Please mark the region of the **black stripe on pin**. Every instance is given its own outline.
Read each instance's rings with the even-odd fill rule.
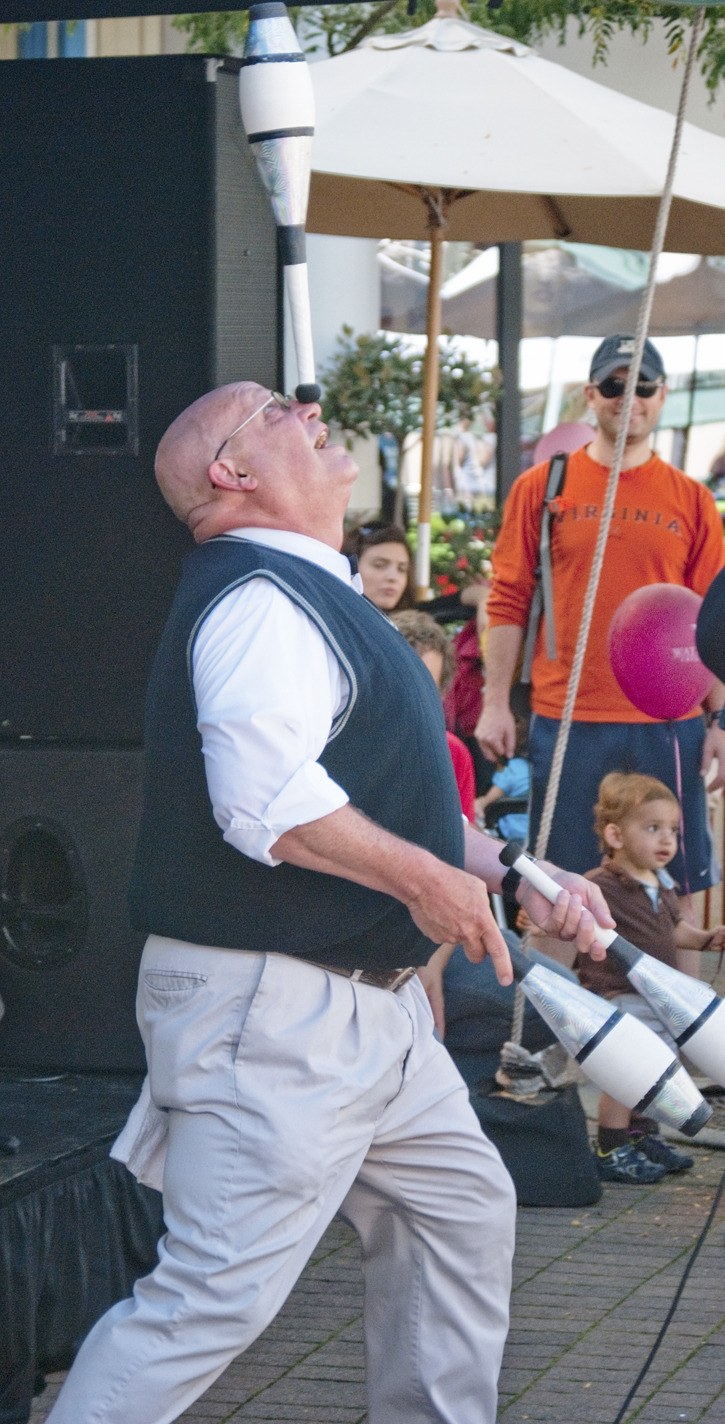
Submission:
[[[712,1108],[703,1098],[686,1122],[679,1124],[679,1130],[684,1136],[693,1137],[702,1128],[712,1115]],[[632,1110],[637,1113],[644,1113],[646,1109],[655,1099],[668,1082],[682,1067],[676,1058],[648,1092]]]
[[[259,0],[259,4],[252,4],[249,7],[249,20],[272,20],[276,16],[286,16],[286,4],[282,4],[282,0]]]
[[[643,952],[618,933],[607,947],[606,952],[614,958],[624,967],[626,972],[635,965],[643,956]]]
[[[688,1120],[684,1123],[680,1125],[679,1131],[684,1135],[690,1137],[694,1137],[709,1120],[713,1111],[711,1107],[704,1099],[698,1106]]]
[[[575,1056],[577,1062],[582,1064],[599,1045],[610,1032],[623,1017],[623,1014],[618,1010],[614,1010],[612,1014],[601,1027]]]
[[[677,1037],[676,1042],[680,1046],[684,1045],[704,1023],[718,1008],[722,1002],[718,996],[715,996],[702,1012],[696,1020],[692,1023]]]
[[[300,52],[293,52],[289,53],[267,53],[247,56],[242,58],[240,62],[240,68],[247,67],[258,64],[301,62],[305,62],[305,55]]]
[[[514,840],[510,840],[504,845],[499,854],[499,858],[501,862],[508,867],[514,867],[516,862],[521,856],[525,855],[524,847],[521,842]]]
[[[278,16],[287,17],[287,6],[280,0],[260,0],[260,3],[255,3],[250,6],[249,15],[250,21],[257,21]]]
[[[278,249],[281,262],[285,267],[303,264],[306,260],[305,237],[305,228],[301,225],[278,226]]]
[[[645,1095],[636,1105],[632,1111],[642,1113],[647,1106],[656,1098],[664,1086],[675,1073],[678,1072],[681,1066],[678,1059],[674,1058],[673,1061]]]
[[[314,136],[314,127],[290,127],[256,132],[247,136],[249,143],[253,144],[270,140],[291,137],[310,137]]]

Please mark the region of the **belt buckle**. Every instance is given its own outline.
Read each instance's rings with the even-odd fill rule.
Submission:
[[[391,992],[395,992],[412,978],[416,971],[414,967],[409,966],[402,969],[394,969],[389,971],[379,970],[365,970],[361,968],[352,969],[309,961],[313,966],[321,969],[326,972],[336,974],[349,979],[355,982],[382,989]]]
[[[409,966],[398,971],[394,980],[386,987],[392,992],[394,992],[410,980],[414,975],[416,971],[414,967]]]
[[[350,976],[354,981],[383,989],[390,992],[395,992],[407,982],[415,972],[415,967],[407,967],[402,969],[383,971],[355,969]]]

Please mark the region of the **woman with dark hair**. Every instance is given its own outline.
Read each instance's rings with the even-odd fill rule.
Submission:
[[[401,527],[378,519],[361,525],[349,531],[344,540],[342,553],[356,557],[365,595],[386,615],[414,606],[411,559],[405,532]]]

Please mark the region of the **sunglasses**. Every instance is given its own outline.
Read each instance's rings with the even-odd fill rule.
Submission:
[[[249,424],[256,416],[260,414],[271,405],[275,404],[285,410],[289,410],[293,404],[293,398],[273,391],[267,399],[258,407],[228,435],[222,441],[214,456],[214,460],[218,459],[223,448],[232,438]]]
[[[605,399],[621,398],[624,393],[626,383],[624,379],[619,377],[610,376],[598,383],[593,383]],[[660,381],[653,381],[639,380],[636,385],[635,390],[638,397],[645,399],[651,398],[664,384]]]

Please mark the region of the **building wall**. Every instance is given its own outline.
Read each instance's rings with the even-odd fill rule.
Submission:
[[[181,53],[184,49],[184,36],[171,25],[171,17],[139,17],[133,18],[105,19],[87,23],[92,27],[87,52],[89,56],[104,57]]]

